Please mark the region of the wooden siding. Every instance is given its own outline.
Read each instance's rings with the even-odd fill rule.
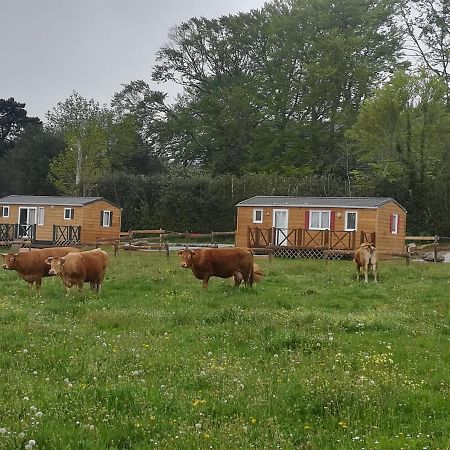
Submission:
[[[393,202],[390,202],[379,209],[371,208],[311,208],[287,206],[272,207],[260,207],[242,206],[238,207],[237,215],[236,246],[240,246],[244,247],[248,245],[248,227],[255,228],[257,227],[266,229],[273,227],[273,209],[288,209],[288,230],[301,228],[305,229],[305,212],[310,210],[315,211],[335,211],[335,224],[334,229],[340,231],[345,231],[345,212],[350,211],[357,212],[357,232],[364,231],[368,233],[376,232],[376,246],[382,250],[403,251],[404,245],[406,218],[405,212]],[[389,233],[390,215],[393,212],[398,213],[400,218],[400,229],[397,235]],[[263,209],[262,223],[253,223],[253,209]],[[379,232],[381,240],[379,242]]]
[[[405,251],[406,220],[406,212],[394,203],[391,202],[384,205],[378,209],[378,216],[376,233],[377,239],[377,247],[385,251]],[[399,218],[399,229],[397,235],[390,232],[390,220],[391,214],[398,214]]]
[[[97,236],[102,239],[118,239],[120,235],[121,223],[121,210],[108,202],[101,200],[88,204],[83,207],[83,217],[81,233],[81,241],[84,243],[91,243],[95,242]],[[100,213],[105,210],[112,211],[113,214],[111,227],[104,227],[100,225]]]

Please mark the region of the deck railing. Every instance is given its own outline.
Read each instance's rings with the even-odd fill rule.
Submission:
[[[375,233],[351,231],[329,230],[312,230],[299,228],[297,229],[270,228],[248,227],[248,246],[251,248],[261,248],[273,246],[281,246],[303,248],[313,248],[343,250],[354,250],[363,242],[371,242],[375,245]]]
[[[16,224],[0,224],[0,242],[6,243],[11,242],[22,239],[27,240],[34,242],[36,237],[36,225],[25,225],[14,223]]]

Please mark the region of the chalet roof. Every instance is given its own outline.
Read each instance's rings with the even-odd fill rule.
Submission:
[[[101,200],[105,201],[112,204],[111,202],[101,197],[73,197],[51,196],[40,196],[18,195],[10,195],[0,199],[0,204],[3,205],[44,205],[67,206],[82,206]]]
[[[346,208],[366,208],[375,209],[389,202],[393,202],[406,211],[397,201],[392,198],[386,197],[305,197],[283,196],[255,196],[240,202],[235,206],[270,207],[294,207],[331,208],[335,207]]]

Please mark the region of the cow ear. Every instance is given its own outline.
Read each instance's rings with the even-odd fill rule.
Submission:
[[[176,253],[180,256],[182,255],[184,251],[182,250],[180,250]]]
[[[7,255],[6,253],[2,253],[1,255],[4,259]]]
[[[191,257],[195,257],[197,254],[198,253],[197,250],[192,250],[190,251]]]

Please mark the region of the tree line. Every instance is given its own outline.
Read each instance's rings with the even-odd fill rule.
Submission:
[[[166,92],[152,90],[146,82],[137,79],[123,85],[106,107],[75,92],[48,112],[44,120],[28,117],[24,104],[11,99],[0,99],[0,194],[32,194],[101,195],[122,206],[124,229],[158,227],[180,231],[231,230],[235,225],[235,203],[253,195],[391,196],[407,208],[409,233],[433,233],[450,236],[449,206],[450,202],[450,8],[446,0],[313,0],[274,0],[258,10],[211,19],[193,18],[170,30],[168,44],[159,49],[151,78],[163,86],[167,82],[180,84],[182,92],[172,101]]]

